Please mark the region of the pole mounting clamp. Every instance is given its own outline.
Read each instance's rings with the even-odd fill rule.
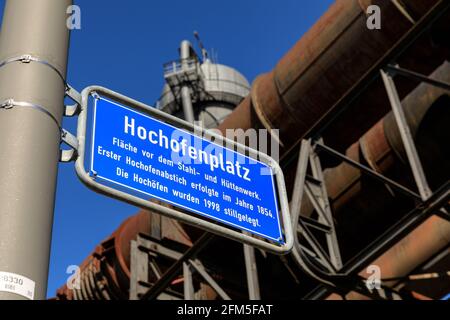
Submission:
[[[0,61],[0,68],[8,64],[15,62],[19,62],[27,64],[34,62],[44,65],[50,68],[57,73],[57,74],[64,84],[65,88],[67,86],[66,79],[65,81],[65,76],[63,74],[55,65],[48,61],[32,55],[30,54],[21,54],[23,55],[16,56]]]
[[[30,108],[40,112],[44,114],[50,118],[56,125],[60,133],[61,141],[68,145],[72,149],[66,150],[60,150],[60,162],[70,162],[76,159],[78,154],[77,152],[78,146],[78,142],[77,138],[65,129],[61,128],[56,118],[45,108],[39,105],[28,102],[20,101],[16,101],[12,98],[10,98],[0,103],[0,110],[2,109],[7,110],[12,109],[15,107]]]
[[[58,121],[52,113],[44,107],[36,104],[24,101],[17,101],[12,98],[11,98],[4,100],[0,105],[0,109],[4,109],[7,110],[12,109],[15,107],[26,108],[30,108],[40,112],[44,114],[52,120],[56,125],[59,131],[61,131],[61,128]]]
[[[61,133],[61,141],[68,145],[71,148],[67,150],[60,150],[60,161],[65,163],[70,162],[76,160],[76,159],[78,155],[77,150],[78,152],[78,139],[68,131],[62,128]]]
[[[14,107],[14,100],[12,99],[8,99],[6,100],[0,105],[0,109],[10,109]]]

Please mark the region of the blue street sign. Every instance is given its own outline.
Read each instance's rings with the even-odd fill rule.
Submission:
[[[99,97],[95,99],[90,171],[91,175],[132,192],[158,199],[195,214],[271,240],[281,244],[285,243],[281,230],[279,211],[272,168],[266,164],[255,160],[233,150],[187,131],[173,126],[103,97]]]

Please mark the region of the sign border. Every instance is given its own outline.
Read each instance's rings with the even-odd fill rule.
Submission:
[[[100,175],[94,168],[94,157],[95,135],[92,136],[91,151],[91,159],[90,166],[91,172],[94,171],[97,173],[96,177],[120,186],[149,196],[191,212],[196,213],[202,216],[210,218],[218,222],[235,227],[240,229],[276,242],[280,242],[282,235],[281,222],[279,217],[277,220],[277,225],[279,233],[279,238],[274,238],[247,228],[243,227],[242,226],[216,217],[210,214],[204,213],[198,210],[192,209],[185,206],[152,194],[107,178]],[[136,111],[111,100],[101,97],[96,97],[94,104],[93,131],[95,131],[96,120],[97,102],[99,100],[106,101],[119,107],[143,116],[157,122],[171,127],[176,130],[181,130],[176,127],[159,120],[146,114],[140,113]],[[274,179],[271,184],[273,192],[275,203],[277,207],[277,216],[278,214],[278,204]],[[262,162],[244,155],[242,156],[262,164],[268,165]],[[188,133],[200,139],[202,139],[193,133],[186,131]],[[210,143],[226,149],[226,148],[210,141]],[[273,169],[269,166],[272,174]],[[233,152],[238,152],[233,150]]]
[[[75,165],[76,172],[80,180],[89,188],[96,192],[157,213],[183,222],[213,233],[277,254],[288,254],[292,249],[294,240],[284,179],[283,173],[277,162],[267,155],[219,135],[168,114],[106,88],[99,86],[88,86],[82,92],[81,111],[78,118],[77,137],[79,145],[78,150],[78,155]],[[88,104],[89,98],[92,94],[108,98],[122,104],[130,109],[134,109],[154,119],[187,131],[192,134],[202,139],[214,138],[214,140],[224,142],[222,146],[232,146],[234,151],[246,155],[250,155],[255,161],[259,161],[269,166],[273,171],[278,192],[278,200],[280,207],[279,227],[284,230],[285,240],[284,244],[271,243],[265,240],[249,235],[247,231],[236,231],[206,220],[158,204],[107,186],[96,181],[94,176],[90,175],[85,167],[86,137],[88,114],[89,108]],[[201,137],[194,133],[199,132],[206,135]]]

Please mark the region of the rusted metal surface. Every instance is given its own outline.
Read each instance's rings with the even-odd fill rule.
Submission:
[[[376,1],[338,0],[280,61],[272,72],[259,76],[253,83],[251,94],[224,122],[218,129],[237,128],[247,129],[252,128],[280,129],[282,153],[286,153],[293,146],[328,112],[359,82],[363,80],[369,70],[393,48],[402,37],[412,28],[412,24],[392,1]],[[379,81],[372,84],[364,94],[364,98],[352,104],[347,112],[324,133],[325,142],[331,146],[344,150],[389,111],[383,85]],[[448,55],[448,47],[438,46],[431,41],[432,35],[427,33],[402,55],[398,62],[403,66],[428,74],[438,66]],[[384,22],[380,31],[369,30],[366,26],[366,7],[373,4],[380,5]],[[414,0],[408,2],[415,17],[419,18],[429,11],[439,0],[426,1]],[[402,98],[414,88],[415,84],[401,79],[398,85]],[[449,24],[443,24],[435,33],[445,33],[449,28]]]
[[[409,274],[417,266],[425,262],[435,253],[446,247],[450,242],[450,223],[447,221],[435,216],[430,218],[378,259],[371,263],[380,267],[381,274],[381,278],[391,278]],[[368,298],[355,292],[352,292],[345,296],[349,300],[363,300]],[[326,299],[335,300],[342,300],[340,296],[333,294]],[[368,274],[361,272],[360,276],[368,277]],[[389,285],[389,283],[384,284]]]
[[[136,238],[137,233],[151,233],[151,214],[143,211],[126,220],[113,235],[96,248],[94,252],[81,266],[81,290],[68,290],[66,286],[58,291],[58,297],[62,299],[126,299],[129,285],[130,241]],[[401,160],[403,153],[398,131],[394,123],[385,126],[391,117],[389,113],[384,119],[380,121],[357,142],[352,145],[346,152],[347,156],[354,160],[364,162],[378,172],[387,173],[393,169],[400,167],[407,171],[406,163]],[[342,164],[334,168],[325,170],[325,180],[335,213],[339,217],[348,205],[357,202],[357,212],[361,213],[367,210],[367,206],[375,206],[396,201],[389,192],[383,193],[372,191],[361,179],[361,172],[353,167],[346,164]],[[422,227],[428,231],[414,231],[421,236],[428,235],[420,239],[415,236],[410,236],[404,240],[408,244],[398,243],[398,249],[393,249],[387,253],[388,258],[380,258],[379,263],[383,263],[382,268],[386,265],[386,271],[389,276],[399,276],[398,272],[412,268],[434,253],[434,249],[440,249],[448,238],[445,237],[448,226],[441,230],[446,223],[439,220],[435,220],[440,222],[428,222]],[[428,85],[421,85],[402,101],[413,133],[415,137],[434,102],[440,99],[445,92]],[[187,229],[173,220],[163,218],[161,224],[162,236],[179,242],[189,246],[192,244],[190,235],[196,230]],[[446,63],[430,76],[445,81],[450,80],[450,64]],[[313,207],[306,200],[302,209],[303,214],[313,213]],[[344,216],[345,220],[351,220],[353,225],[357,225],[359,217],[353,216]],[[419,241],[419,247],[414,249],[413,253],[406,251],[416,245],[412,241]],[[375,218],[379,220],[383,219],[383,210],[374,210],[380,213]],[[442,126],[440,132],[447,136],[449,130]],[[397,259],[393,254],[408,252]],[[436,119],[430,119],[431,123],[436,123]],[[439,158],[435,153],[432,158]],[[223,245],[219,242],[215,247]],[[431,228],[438,228],[430,232]],[[374,203],[371,199],[377,199]],[[362,219],[367,222],[366,218]]]
[[[403,107],[407,111],[405,114],[413,136],[416,136],[419,129],[419,125],[426,115],[429,106],[436,101],[439,96],[446,94],[445,90],[425,84],[421,84],[411,95],[404,99],[402,103]],[[406,163],[407,160],[399,131],[392,112],[385,118],[385,130],[389,145],[393,146],[394,151],[401,160]],[[440,80],[444,82],[450,83],[450,62],[446,62],[429,76],[432,78]]]
[[[450,93],[429,85],[422,84],[402,101],[411,131],[416,140],[424,138],[424,143],[418,146],[419,153],[424,159],[433,159],[425,162],[429,179],[435,182],[435,188],[448,179],[450,170],[446,164],[450,150],[446,142],[450,140],[450,129],[445,125],[450,117]],[[373,263],[381,268],[383,278],[391,278],[405,276],[436,253],[448,246],[450,242],[450,223],[438,217],[432,217],[425,222],[391,249]],[[399,132],[392,114],[388,114],[385,118],[376,125],[347,151],[347,155],[354,160],[359,160],[358,149],[364,150],[362,154],[365,160],[374,170],[386,174],[394,170],[397,178],[403,178],[403,182],[407,184],[410,174]],[[385,193],[383,198],[378,198],[378,204],[370,201],[372,197],[381,195],[372,193],[367,186],[362,187],[360,171],[343,164],[335,168],[327,170],[325,174],[335,214],[339,215],[346,211],[350,203],[358,201],[357,207],[359,212],[367,211],[369,206],[375,207],[374,211],[378,212],[378,219],[383,220],[387,219],[384,213],[389,213],[380,208],[381,204],[398,201],[393,194]],[[446,62],[429,77],[446,82],[450,81],[450,64]],[[362,295],[352,292],[345,298],[350,299],[365,299]],[[314,211],[310,203],[306,202],[303,208],[305,213]],[[352,221],[357,228],[356,216],[345,218]],[[329,299],[340,299],[339,295],[331,295]],[[429,133],[435,131],[436,138],[430,138]],[[431,149],[428,144],[438,144]],[[361,276],[369,276],[362,271]]]
[[[139,213],[126,219],[115,232],[98,246],[96,247],[94,251],[80,266],[81,288],[72,290],[65,285],[56,292],[59,299],[78,300],[109,300],[128,299],[128,295],[130,276],[130,246],[131,240],[135,240],[139,233],[151,234],[151,228],[152,214],[145,211],[140,211]],[[164,238],[172,240],[190,247],[192,242],[181,225],[176,221],[163,217],[161,222],[162,236]],[[161,265],[161,269],[169,267]]]
[[[389,113],[346,151],[346,155],[353,160],[366,164],[377,172],[389,175],[393,168],[398,178],[407,176],[409,171],[404,150],[399,131],[392,113]],[[329,195],[333,203],[333,207],[336,212],[345,204],[356,198],[363,199],[359,202],[369,204],[369,198],[374,196],[370,192],[363,196],[362,192],[361,171],[345,163],[343,163],[336,167],[325,170],[325,179]],[[430,109],[439,99],[449,99],[450,92],[425,84],[421,84],[409,95],[403,99],[402,103],[409,126],[414,137],[421,138],[417,136],[426,118],[430,118]],[[448,152],[444,143],[432,149],[422,147],[419,152],[423,158],[432,159],[445,159]],[[450,83],[450,62],[445,62],[429,77]],[[301,210],[305,215],[313,211],[313,206],[306,200]],[[429,170],[429,176],[433,182],[436,176],[449,171],[445,170]],[[449,133],[445,126],[439,126],[439,134],[445,140]],[[434,115],[428,122],[437,123],[439,117]],[[444,109],[445,107],[435,106],[434,109]],[[427,144],[434,143],[428,140]]]
[[[359,82],[364,79],[369,69],[383,57],[413,25],[391,1],[379,0],[338,0],[328,11],[281,60],[272,72],[262,75],[255,80],[251,93],[218,128],[223,131],[236,128],[245,129],[254,128],[279,129],[283,154],[287,153],[297,142]],[[389,110],[382,83],[373,83],[361,99],[352,104],[347,115],[338,121],[324,133],[325,143],[344,150],[348,147],[347,155],[353,159],[364,161],[378,172],[387,172],[397,165],[400,147],[386,120],[380,121],[356,143],[352,144]],[[82,265],[82,289],[72,291],[65,286],[57,291],[60,299],[126,299],[129,283],[130,242],[140,232],[150,234],[152,227],[149,213],[140,212],[123,223],[121,227],[99,246],[94,251]],[[440,220],[434,219],[415,230],[416,236],[410,236],[388,252],[379,262],[393,265],[386,266],[386,272],[396,273],[407,270],[423,259],[425,254],[421,251],[412,257],[397,257],[403,250],[433,250],[448,240],[449,229]],[[447,40],[437,37],[440,33],[448,34],[449,23],[442,23],[421,38],[413,47],[406,51],[399,61],[402,67],[408,67],[422,73],[428,74],[448,56]],[[325,171],[325,177],[335,209],[339,209],[355,199],[364,200],[361,195],[364,188],[359,171],[344,164]],[[165,237],[189,245],[199,236],[199,231],[168,220],[162,220],[161,229]],[[365,8],[371,4],[381,5],[383,18],[383,28],[379,32],[366,29]],[[420,19],[439,0],[410,0],[405,8],[414,19]],[[415,84],[399,79],[399,93],[403,97],[412,90]],[[427,105],[418,95],[409,101]],[[306,205],[301,212],[312,212]],[[423,242],[419,248],[413,241]]]

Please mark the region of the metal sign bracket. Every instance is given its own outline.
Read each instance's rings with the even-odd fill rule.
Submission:
[[[65,149],[60,150],[60,162],[66,163],[71,162],[76,160],[78,156],[78,141],[77,137],[61,127],[61,142],[64,143],[70,147],[70,149],[64,150]],[[69,98],[76,103],[69,105],[64,105],[64,117],[74,117],[79,115],[81,111],[81,94],[71,86],[66,83],[65,88],[65,96]]]
[[[64,112],[64,116],[69,117],[78,116],[81,111],[81,94],[68,84],[67,83],[66,90],[66,96],[72,99],[75,103],[76,104],[70,105],[66,105],[65,108]]]

